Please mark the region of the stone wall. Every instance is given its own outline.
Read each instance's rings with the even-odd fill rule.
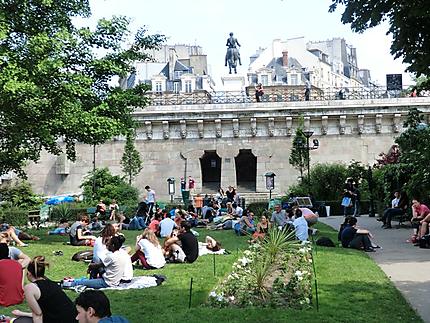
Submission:
[[[196,179],[196,190],[200,192],[202,185],[200,159],[206,151],[216,151],[221,158],[221,186],[236,185],[235,158],[241,149],[249,149],[257,158],[256,192],[265,192],[264,172],[271,171],[277,174],[275,194],[285,192],[288,186],[297,182],[299,173],[290,166],[288,161],[294,134],[302,115],[305,129],[314,131],[314,135],[311,139],[317,138],[320,143],[319,149],[310,151],[311,164],[325,162],[340,162],[349,163],[352,159],[365,163],[372,163],[380,152],[386,152],[403,129],[402,124],[410,107],[416,107],[425,113],[427,120],[430,112],[430,98],[407,98],[401,99],[274,103],[251,104],[154,106],[136,111],[135,116],[140,125],[137,133],[136,146],[141,155],[144,168],[135,181],[135,185],[143,192],[144,185],[149,185],[154,188],[160,198],[167,200],[167,177],[177,178],[177,190],[179,190],[179,179],[185,172]],[[93,146],[78,144],[77,149],[77,161],[73,163],[68,162],[64,165],[64,158],[54,156],[44,153],[40,163],[28,165],[27,172],[35,190],[45,195],[80,191],[79,186],[83,178],[93,167]],[[96,167],[109,167],[114,174],[121,174],[120,162],[125,142],[124,138],[116,138],[112,141],[96,148]]]

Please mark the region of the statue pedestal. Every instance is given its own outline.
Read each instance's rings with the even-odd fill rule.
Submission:
[[[227,92],[240,92],[245,91],[245,77],[240,75],[234,74],[230,74],[222,77],[221,78],[223,85],[223,90]]]

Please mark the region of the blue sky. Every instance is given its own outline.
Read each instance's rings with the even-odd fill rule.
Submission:
[[[208,55],[208,62],[216,83],[220,83],[219,77],[227,72],[224,66],[225,44],[229,32],[234,32],[242,46],[241,50],[242,64],[238,72],[245,75],[250,57],[258,47],[268,47],[275,38],[285,39],[302,36],[308,41],[324,40],[336,37],[344,37],[347,43],[357,48],[358,62],[359,67],[369,69],[374,80],[381,84],[385,84],[385,74],[403,73],[406,67],[400,59],[395,61],[389,51],[392,37],[386,36],[387,24],[371,29],[361,34],[353,33],[348,25],[343,25],[340,21],[342,9],[332,13],[327,13],[331,0],[267,0],[263,1],[227,0],[125,0],[90,0],[93,13],[92,20],[115,15],[124,15],[132,18],[132,31],[145,24],[150,33],[162,33],[168,38],[167,44],[196,44],[203,47],[204,53]],[[403,84],[411,84],[410,76],[404,74]]]

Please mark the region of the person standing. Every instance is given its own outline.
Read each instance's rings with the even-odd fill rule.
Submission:
[[[202,216],[202,214],[203,200],[204,200],[201,194],[197,194],[194,198],[194,207],[195,205],[197,215],[200,217]]]
[[[344,216],[347,216],[350,211],[353,204],[353,189],[354,191],[353,183],[353,179],[349,176],[344,184],[342,205],[344,209]]]
[[[193,177],[191,176],[189,176],[188,181],[188,185],[190,193],[190,194],[194,194],[195,190],[195,181]]]
[[[357,184],[355,182],[353,185],[353,189],[352,193],[353,197],[353,201],[354,211],[353,216],[356,217],[360,217],[360,210],[361,194]]]
[[[311,84],[309,80],[306,80],[305,85],[305,101],[309,101],[310,99],[311,88]]]
[[[153,213],[153,209],[156,202],[156,198],[155,191],[150,188],[151,187],[147,185],[146,187],[145,185],[145,190],[147,191],[146,196],[146,202],[148,206],[148,214],[150,214],[151,215]]]
[[[263,86],[262,83],[258,83],[255,87],[255,92],[256,102],[261,102],[261,98],[264,94]]]
[[[186,182],[184,178],[185,177],[181,177],[180,182],[181,192],[186,190]]]

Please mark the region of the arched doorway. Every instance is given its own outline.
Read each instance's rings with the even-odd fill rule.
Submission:
[[[205,151],[203,156],[200,159],[201,168],[202,174],[202,189],[204,192],[213,191],[217,191],[221,184],[221,158],[217,154],[215,150],[211,151]]]
[[[237,182],[237,187],[239,192],[255,192],[256,190],[257,161],[257,157],[253,155],[251,149],[241,149],[238,154],[235,158],[236,178]]]

